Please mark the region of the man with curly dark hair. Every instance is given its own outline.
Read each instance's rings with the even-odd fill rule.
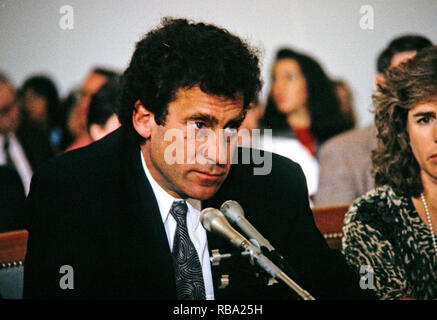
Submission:
[[[259,61],[255,51],[239,38],[216,26],[179,19],[164,19],[162,26],[150,31],[137,45],[129,66],[122,77],[122,91],[118,113],[123,127],[88,147],[65,154],[51,162],[35,174],[27,204],[29,237],[24,280],[24,298],[59,298],[224,299],[266,299],[295,298],[294,293],[282,284],[268,285],[268,278],[258,269],[254,269],[247,256],[235,255],[217,265],[210,262],[211,250],[218,249],[224,254],[235,250],[229,242],[213,234],[207,234],[200,221],[200,210],[209,207],[219,208],[225,200],[237,200],[245,209],[247,218],[264,234],[291,265],[298,283],[317,298],[358,298],[369,297],[368,293],[360,289],[358,280],[339,253],[333,253],[316,227],[309,206],[305,178],[299,166],[288,159],[267,153],[273,168],[269,174],[254,176],[255,159],[248,164],[233,163],[237,141],[238,129],[248,107],[255,99],[261,87]]]

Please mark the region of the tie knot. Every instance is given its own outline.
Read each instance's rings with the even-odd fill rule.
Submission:
[[[174,201],[170,210],[170,213],[175,219],[178,223],[185,223],[188,209],[187,205],[185,201]]]

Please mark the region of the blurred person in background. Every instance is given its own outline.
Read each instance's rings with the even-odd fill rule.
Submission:
[[[63,132],[62,128],[64,115],[60,107],[60,101],[57,88],[55,84],[49,77],[42,75],[36,75],[26,79],[19,91],[19,101],[21,116],[21,122],[19,132],[23,131],[23,134],[34,135],[38,135],[40,140],[38,148],[40,152],[41,161],[48,159],[55,153],[60,152],[60,144]]]
[[[31,163],[31,160],[35,160],[35,157],[32,157],[32,150],[25,149],[25,146],[30,147],[31,143],[22,143],[21,139],[17,136],[17,132],[20,122],[20,113],[17,101],[16,100],[15,91],[9,79],[4,75],[0,73],[0,165],[5,165],[17,172],[20,177],[26,193],[28,193],[33,172],[32,168],[37,166],[37,163]]]
[[[239,145],[243,147],[251,147],[276,153],[293,160],[299,164],[304,172],[307,182],[309,195],[313,195],[316,191],[318,174],[318,164],[316,160],[302,144],[295,139],[277,137],[270,139],[265,134],[266,132],[260,128],[260,122],[264,113],[264,106],[258,99],[246,113],[245,118],[240,127],[239,134]],[[259,129],[259,136],[253,134],[254,129]],[[245,132],[244,130],[249,130]]]
[[[0,165],[0,232],[3,232],[25,228],[22,219],[22,213],[25,197],[25,191],[19,175],[16,170],[13,169],[6,165]]]
[[[115,112],[117,108],[118,98],[119,100],[120,86],[119,79],[113,78],[115,79],[109,79],[96,93],[92,98],[90,104],[87,119],[87,126],[90,137],[92,141],[97,141],[118,128],[121,125]]]
[[[331,137],[350,128],[342,115],[339,101],[334,90],[333,84],[317,61],[311,57],[289,49],[282,49],[277,52],[275,61],[272,70],[272,80],[271,95],[268,100],[263,121],[263,127],[273,129],[273,136],[279,136],[295,138],[308,149],[313,156],[317,155],[318,146]]]
[[[60,144],[60,149],[62,153],[69,145],[73,143],[74,138],[68,127],[68,122],[70,114],[77,101],[79,93],[79,88],[72,88],[69,92],[65,97],[61,99],[60,104],[64,114],[64,119],[62,128],[62,132]]]
[[[333,84],[334,82],[334,89],[340,103],[340,108],[347,123],[350,128],[354,128],[356,124],[356,119],[355,110],[353,104],[353,96],[352,91],[348,84],[344,80],[340,79],[334,79]]]
[[[377,131],[377,147],[372,156],[376,188],[354,201],[345,218],[344,226],[343,251],[348,262],[358,273],[362,271],[362,266],[368,266],[373,269],[373,279],[374,291],[380,299],[437,299],[437,96],[437,47],[433,46],[419,51],[416,56],[394,68],[389,69],[383,82],[379,85],[378,94],[374,94],[375,114],[375,124]]]
[[[376,146],[376,127],[372,124],[365,127],[351,130],[329,140],[321,147],[319,155],[320,171],[318,191],[314,199],[314,206],[350,205],[353,200],[374,188],[374,181],[372,172],[371,152]],[[411,57],[419,50],[432,45],[431,41],[423,36],[415,35],[405,35],[396,38],[390,42],[386,48],[382,50],[377,59],[377,72],[375,76],[375,86],[379,85],[385,82],[385,73],[391,67],[395,67],[400,63]]]
[[[75,104],[71,110],[68,117],[67,124],[69,130],[72,136],[72,143],[67,147],[65,151],[73,150],[87,145],[92,142],[87,129],[87,116],[90,102],[92,97],[109,78],[117,77],[117,73],[111,70],[100,68],[94,68],[86,77],[79,91],[77,99]]]
[[[318,185],[319,169],[317,158],[318,146],[327,139],[350,128],[342,114],[339,101],[335,93],[333,84],[317,61],[308,56],[286,48],[278,51],[272,70],[272,83],[262,123],[263,129],[272,129],[273,138],[270,142],[266,140],[262,149],[277,153],[291,159],[300,165],[304,171],[308,186],[308,191],[311,198],[316,194]]]

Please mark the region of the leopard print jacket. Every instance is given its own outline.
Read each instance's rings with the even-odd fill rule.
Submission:
[[[379,299],[396,299],[408,297],[418,299],[437,299],[437,255],[432,243],[431,232],[426,224],[420,218],[410,198],[398,195],[388,186],[382,186],[371,191],[354,201],[346,215],[343,230],[343,250],[347,263],[359,273],[366,288],[374,289]]]

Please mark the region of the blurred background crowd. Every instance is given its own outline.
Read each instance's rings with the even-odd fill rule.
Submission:
[[[357,121],[353,93],[345,80],[331,78],[325,71],[323,66],[312,56],[288,47],[277,50],[271,69],[270,86],[266,102],[260,100],[248,112],[241,128],[251,129],[272,129],[273,140],[261,140],[260,148],[280,154],[299,163],[305,174],[312,205],[321,206],[347,204],[373,187],[370,156],[376,137],[373,125],[363,128],[356,128]],[[28,192],[33,172],[46,161],[65,152],[86,146],[118,128],[120,124],[115,113],[118,101],[120,73],[116,70],[95,66],[83,77],[83,81],[76,86],[64,97],[60,96],[56,82],[47,74],[31,74],[19,87],[14,87],[6,74],[0,73],[0,164],[15,171],[20,178],[24,197]],[[386,70],[412,57],[419,50],[432,44],[430,40],[420,35],[403,35],[392,40],[381,52],[375,64],[375,86],[383,82]],[[3,224],[6,229],[12,221],[3,214]]]

